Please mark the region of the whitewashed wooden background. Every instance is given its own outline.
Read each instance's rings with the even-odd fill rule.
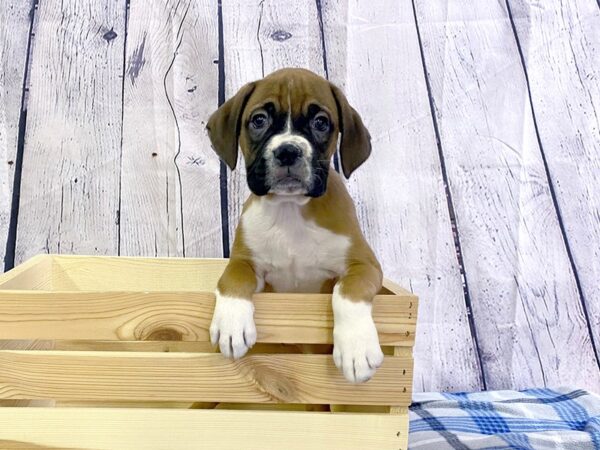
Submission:
[[[4,0],[0,1],[0,254],[7,269],[38,253],[212,257],[226,256],[246,189],[243,173],[229,173],[211,151],[204,127],[209,114],[244,83],[284,66],[307,67],[342,86],[370,129],[374,143],[373,156],[347,184],[357,204],[363,228],[384,265],[387,276],[414,290],[422,299],[416,349],[415,390],[449,391],[571,385],[600,392],[600,34],[600,8],[596,0]]]

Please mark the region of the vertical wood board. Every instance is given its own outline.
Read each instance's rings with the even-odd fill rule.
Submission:
[[[0,3],[0,79],[0,263],[4,268],[4,260],[7,241],[12,202],[14,176],[16,164],[18,136],[21,117],[21,105],[23,92],[31,18],[33,3],[21,0],[6,0]]]
[[[117,252],[118,229],[119,167],[121,135],[122,66],[124,45],[125,4],[122,0],[79,2],[63,2],[56,0],[46,0],[39,4],[36,38],[31,58],[31,73],[16,249],[16,264],[38,253],[113,254]]]
[[[600,375],[581,305],[579,295],[559,226],[534,128],[534,123],[525,80],[510,22],[503,4],[494,1],[448,3],[441,0],[434,2],[417,1],[417,14],[443,152],[455,209],[474,315],[488,388],[492,389],[537,387],[570,384],[596,391],[600,388]]]
[[[566,1],[555,0],[538,3],[522,0],[509,2],[528,75],[530,91],[542,148],[545,156],[558,207],[581,287],[597,352],[600,344],[600,185],[598,180],[600,176],[600,9],[594,0]]]
[[[222,255],[219,189],[219,161],[212,152],[205,130],[206,119],[216,106],[218,79],[217,73],[218,43],[216,5],[191,0],[175,2],[133,0],[130,8],[124,93],[123,148],[121,175],[121,254],[149,256],[194,256],[209,257]]]

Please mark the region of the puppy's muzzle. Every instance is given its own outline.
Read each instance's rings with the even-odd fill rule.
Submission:
[[[292,165],[296,164],[302,155],[302,150],[293,144],[287,143],[282,145],[275,149],[274,154],[275,159],[280,166],[285,167],[294,166]]]

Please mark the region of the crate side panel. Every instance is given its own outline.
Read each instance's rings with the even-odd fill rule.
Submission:
[[[0,328],[0,339],[5,339],[110,340],[133,341],[209,341],[208,331],[214,307],[214,295],[210,293],[172,292],[33,292],[4,291],[4,296],[0,291],[0,315],[4,324]],[[256,294],[255,299],[255,319],[259,333],[257,341],[267,343],[331,344],[332,340],[333,317],[329,295],[319,294],[308,295],[298,294]],[[381,345],[403,345],[411,348],[414,342],[416,319],[416,303],[397,296],[378,296],[374,298],[373,317],[378,328]]]
[[[111,400],[213,401],[239,403],[280,403],[408,405],[411,399],[412,369],[412,358],[398,357],[386,357],[373,379],[366,383],[356,385],[347,382],[334,365],[330,355],[250,355],[234,362],[217,354],[145,353],[36,351],[7,351],[0,351],[0,399]]]
[[[152,449],[175,448],[218,448],[222,450],[281,448],[283,441],[287,450],[304,450],[314,448],[325,448],[333,450],[398,450],[408,427],[408,418],[385,414],[336,414],[304,412],[243,411],[138,409],[94,409],[64,408],[59,410],[48,408],[2,408],[0,412],[0,420],[9,426],[0,428],[0,444],[12,443],[64,448],[109,448],[117,450],[136,448]]]

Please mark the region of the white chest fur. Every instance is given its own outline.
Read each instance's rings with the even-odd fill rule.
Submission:
[[[302,207],[309,199],[305,197],[270,198],[262,197],[253,202],[244,213],[241,223],[244,241],[251,252],[259,280],[259,288],[262,281],[267,281],[277,292],[318,292],[325,281],[341,276],[346,271],[346,258],[350,243],[349,237],[336,234],[304,218],[302,214]]]

